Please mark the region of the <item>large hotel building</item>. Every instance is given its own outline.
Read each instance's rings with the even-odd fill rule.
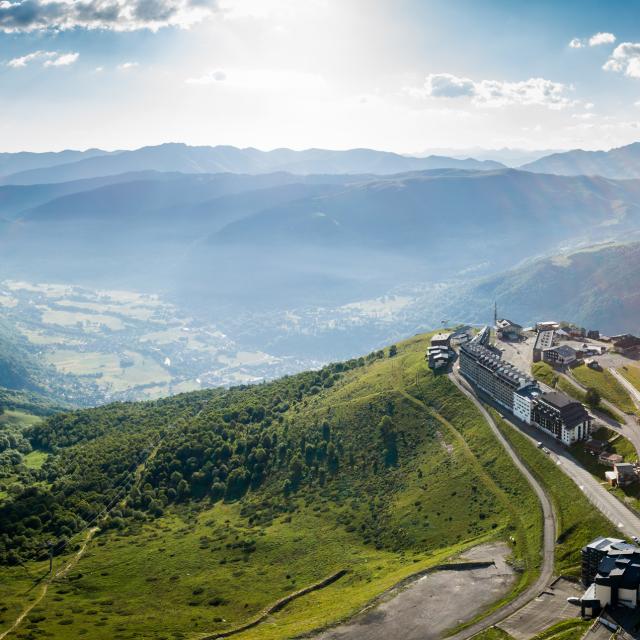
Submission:
[[[464,376],[501,406],[508,410],[525,423],[534,425],[567,445],[577,441],[588,439],[590,434],[591,417],[582,404],[559,392],[543,393],[534,379],[503,360],[500,353],[483,344],[480,340],[475,339],[461,346],[459,361],[460,371]]]

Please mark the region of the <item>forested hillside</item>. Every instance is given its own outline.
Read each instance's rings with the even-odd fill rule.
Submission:
[[[48,456],[40,470],[29,470],[30,487],[17,475],[0,508],[0,552],[11,587],[0,587],[0,596],[7,604],[0,623],[20,607],[18,588],[29,588],[18,562],[36,573],[46,560],[48,540],[61,563],[97,525],[100,529],[79,566],[47,604],[34,610],[30,625],[60,637],[80,629],[90,629],[92,638],[112,638],[125,614],[129,634],[144,628],[149,638],[189,631],[212,632],[244,623],[278,598],[346,570],[335,584],[311,597],[314,606],[288,606],[265,637],[291,637],[352,613],[377,594],[404,577],[491,537],[514,541],[513,560],[519,572],[516,593],[533,579],[540,561],[541,511],[531,488],[505,455],[481,416],[444,376],[433,376],[423,359],[429,336],[419,337],[354,360],[260,385],[190,393],[150,403],[119,403],[95,409],[56,414],[26,431],[31,446]],[[584,531],[565,531],[569,565],[576,560]],[[164,613],[168,605],[174,614],[168,623]],[[59,614],[63,627],[53,622]]]

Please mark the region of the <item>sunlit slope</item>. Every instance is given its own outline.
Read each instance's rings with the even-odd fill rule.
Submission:
[[[34,429],[34,441],[58,451],[44,466],[59,512],[89,514],[112,502],[127,462],[144,459],[143,451],[159,432],[165,434],[137,484],[133,480],[125,503],[117,505],[79,564],[64,580],[58,581],[32,613],[26,628],[47,630],[56,639],[87,632],[92,638],[133,637],[187,637],[242,625],[278,599],[345,569],[347,574],[328,587],[303,597],[242,637],[284,638],[325,625],[355,612],[376,595],[404,577],[489,538],[513,539],[514,561],[521,571],[516,590],[522,589],[536,574],[541,542],[541,512],[533,492],[509,460],[471,403],[444,377],[435,377],[425,367],[424,354],[429,337],[422,335],[399,345],[397,355],[390,357],[388,349],[362,359],[251,388],[190,394],[155,403],[118,405],[64,415]],[[2,572],[0,598],[9,604],[0,617],[8,625],[24,600],[24,569],[6,567]],[[84,525],[78,520],[70,546],[83,538]],[[14,547],[14,552],[37,558],[37,550]],[[8,516],[19,519],[15,511],[0,513],[5,533]],[[35,578],[44,565],[26,563]],[[56,490],[64,485],[70,497],[61,499]],[[42,537],[51,536],[43,519]],[[17,500],[14,507],[38,503]]]

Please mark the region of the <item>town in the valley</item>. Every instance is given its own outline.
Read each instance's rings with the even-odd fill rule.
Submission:
[[[493,324],[480,329],[464,326],[434,334],[426,355],[429,367],[436,373],[447,373],[461,382],[488,408],[492,408],[511,424],[518,428],[578,484],[592,503],[606,513],[606,507],[600,502],[603,488],[624,511],[629,508],[637,515],[626,499],[627,494],[636,497],[640,487],[640,466],[636,452],[640,450],[640,395],[632,377],[640,358],[640,337],[629,334],[606,336],[596,329],[588,329],[565,322],[543,320],[528,328],[499,316],[495,307]],[[640,541],[633,523],[620,520],[620,537],[597,536],[582,549],[581,584],[561,579],[562,584],[552,583],[540,597],[544,604],[529,604],[530,616],[554,615],[559,619],[575,614],[566,605],[575,605],[583,617],[595,620],[589,637],[610,638],[613,633],[638,637],[640,630]],[[612,384],[625,392],[629,405],[621,407],[610,400]],[[584,474],[601,487],[580,484],[579,474]],[[618,445],[626,440],[633,455],[625,456]]]

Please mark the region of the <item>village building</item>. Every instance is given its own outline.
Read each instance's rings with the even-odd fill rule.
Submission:
[[[537,331],[554,331],[560,329],[560,323],[553,321],[544,321],[536,323],[535,327]]]
[[[633,483],[638,479],[634,465],[630,463],[619,462],[614,465],[613,473],[615,474],[615,486],[624,487]]]
[[[552,348],[554,341],[554,330],[543,330],[538,332],[533,349],[533,361],[538,362],[542,359],[542,355],[544,350]]]
[[[620,606],[634,609],[638,606],[640,582],[640,548],[619,539],[598,537],[582,549],[582,582],[588,588],[581,599],[582,616],[596,617],[606,607],[614,608]]]
[[[612,336],[611,339],[614,351],[623,355],[632,356],[636,355],[640,353],[640,338],[637,337],[630,334],[624,334],[622,335]]]
[[[557,367],[564,367],[569,366],[577,360],[578,355],[575,349],[567,345],[562,345],[542,350],[542,360],[551,364]]]
[[[598,457],[598,462],[604,465],[614,467],[615,463],[616,464],[622,463],[624,459],[620,454],[603,451]]]
[[[431,338],[430,345],[433,347],[446,347],[446,348],[450,347],[452,335],[452,333],[437,333]]]
[[[523,327],[520,325],[507,319],[499,319],[496,324],[496,334],[499,339],[513,341],[521,339],[523,332]]]

